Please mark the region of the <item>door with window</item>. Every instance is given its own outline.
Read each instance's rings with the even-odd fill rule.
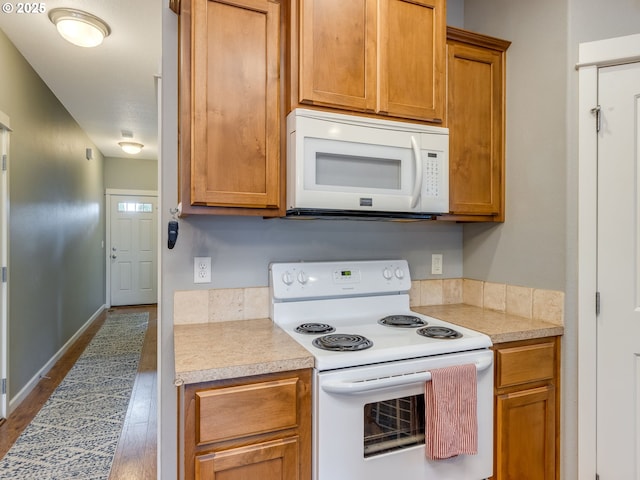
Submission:
[[[110,211],[108,225],[108,236],[109,240],[107,264],[110,305],[114,306],[148,304],[157,303],[157,195],[130,195],[108,194]]]

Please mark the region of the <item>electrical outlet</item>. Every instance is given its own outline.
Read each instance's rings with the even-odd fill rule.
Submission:
[[[443,274],[443,255],[441,254],[432,254],[432,258],[431,273],[435,275],[439,275]]]
[[[194,257],[194,283],[211,283],[211,257]]]

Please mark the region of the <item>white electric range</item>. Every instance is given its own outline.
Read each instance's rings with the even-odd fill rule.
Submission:
[[[406,480],[479,480],[492,475],[493,381],[493,355],[490,338],[481,333],[411,311],[408,293],[412,285],[406,260],[376,260],[366,261],[274,263],[270,267],[271,319],[314,355],[313,456],[313,480],[384,480],[397,475]],[[435,461],[426,459],[424,453],[424,383],[430,380],[430,369],[475,363],[477,371],[478,454]]]

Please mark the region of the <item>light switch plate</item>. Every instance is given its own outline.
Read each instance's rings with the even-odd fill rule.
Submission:
[[[431,271],[431,273],[435,275],[439,275],[443,274],[443,255],[441,254],[432,254]]]

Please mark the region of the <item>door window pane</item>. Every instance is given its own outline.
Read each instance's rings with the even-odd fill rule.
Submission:
[[[123,202],[118,202],[118,212],[136,213],[137,212],[148,213],[153,211],[152,203]]]

